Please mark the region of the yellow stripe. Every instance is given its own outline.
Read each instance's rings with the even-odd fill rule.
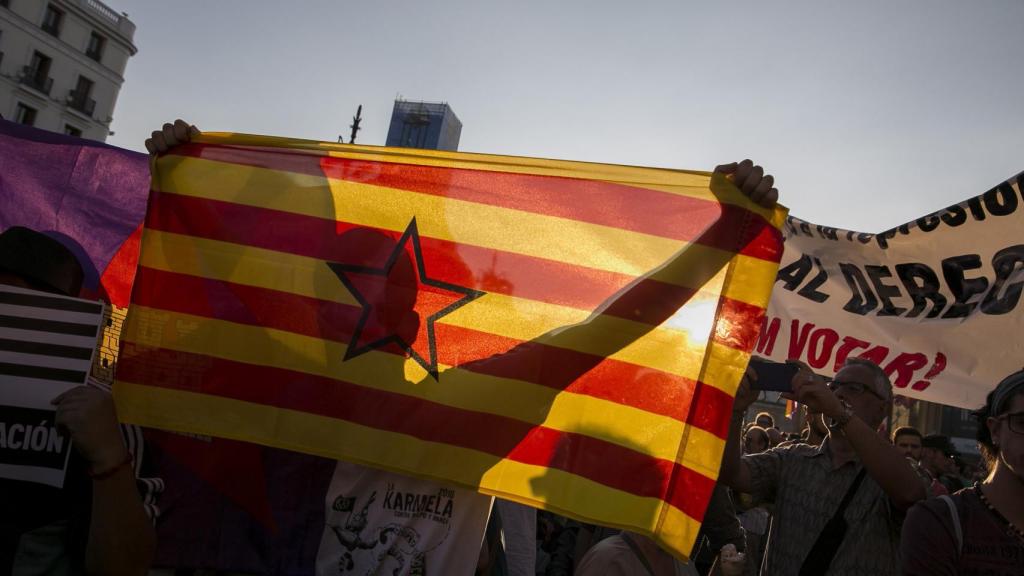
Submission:
[[[671,505],[667,505],[662,509],[662,517],[657,528],[651,537],[664,548],[681,560],[686,561],[694,546],[700,529],[700,522]]]
[[[268,366],[345,381],[364,387],[418,398],[457,408],[494,414],[566,432],[585,431],[589,435],[628,447],[641,445],[647,454],[670,461],[676,460],[681,439],[687,434],[687,461],[681,461],[711,477],[717,476],[717,466],[724,441],[709,432],[684,424],[674,419],[610,401],[521,381],[443,367],[441,382],[428,378],[412,382],[402,377],[406,361],[395,355],[373,351],[342,363],[345,345],[282,331],[133,306],[121,339],[141,346],[208,356],[260,366]],[[607,430],[608,422],[621,424],[616,430]]]
[[[747,365],[749,356],[712,340],[707,347],[706,354],[700,377],[700,381],[721,389],[734,396]],[[752,283],[762,286],[770,286],[777,273],[778,263],[767,269],[761,266],[752,266],[750,260],[734,259],[727,270],[727,274],[723,290],[727,290],[731,285]],[[762,290],[761,294],[752,304],[761,308],[767,308],[771,290]],[[727,325],[728,319],[721,318],[717,321],[722,324],[718,329],[728,332],[731,327]]]
[[[305,140],[221,132],[209,132],[195,138],[196,142],[232,146],[246,146],[280,148],[306,151],[311,154],[373,162],[381,162],[530,175],[549,176],[609,182],[622,185],[652,189],[683,196],[736,205],[761,215],[770,221],[778,228],[784,223],[785,209],[767,210],[751,202],[722,177],[717,176],[712,183],[712,174],[707,172],[509,156],[472,153],[340,144]],[[713,194],[708,185],[713,183],[715,187]]]
[[[355,306],[360,305],[322,260],[236,244],[148,229],[144,232],[140,254],[140,265],[145,267],[278,291]]]
[[[280,291],[355,306],[359,305],[323,261],[250,247],[151,230],[146,230],[139,262],[145,267]],[[559,346],[580,352],[606,356],[639,365],[650,366],[690,378],[697,373],[692,369],[701,362],[718,300],[713,293],[699,293],[663,325],[652,330],[648,325],[606,315],[595,316],[584,338],[567,334],[558,341]],[[522,341],[530,341],[554,330],[574,325],[590,317],[590,311],[531,300],[491,293],[444,317],[439,323],[493,334]],[[632,334],[646,330],[651,332],[621,350],[611,349],[617,338],[595,338],[590,334]],[[725,280],[724,269],[707,287],[713,291]]]
[[[778,269],[776,263],[699,245],[589,223],[393,189],[345,182],[323,178],[185,157],[170,156],[160,160],[164,165],[157,176],[157,187],[166,193],[233,203],[402,232],[415,216],[421,235],[452,242],[632,276],[647,274],[684,248],[707,262],[725,259],[743,260],[747,268],[764,270],[763,277],[774,279],[767,271]],[[762,293],[757,284],[735,283],[726,295],[730,298],[745,302],[757,301]],[[671,284],[696,289],[701,289],[696,277],[671,277],[659,269],[651,278]]]
[[[169,156],[160,160],[162,165],[156,177],[158,188],[163,192],[228,202],[402,232],[415,216],[421,236],[634,276],[639,276],[653,270],[685,247],[708,261],[733,257],[732,253],[701,245],[574,220],[396,189],[181,156]],[[699,288],[686,278],[669,278],[657,275],[657,279],[677,285]],[[737,285],[737,293],[729,297],[743,300],[748,289]],[[773,263],[743,255],[735,255],[771,267]]]
[[[404,474],[412,474],[445,483],[453,482],[464,487],[549,510],[587,522],[598,523],[650,534],[662,523],[662,537],[667,534],[674,539],[668,543],[680,556],[689,551],[699,526],[698,522],[657,498],[636,496],[563,471],[519,463],[476,451],[446,444],[424,441],[405,435],[383,431],[332,418],[229,399],[117,381],[113,390],[118,412],[123,422],[170,430],[222,437],[351,461]],[[667,523],[672,525],[669,534],[664,531]]]

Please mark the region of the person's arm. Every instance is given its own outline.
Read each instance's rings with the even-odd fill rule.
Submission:
[[[719,481],[714,489],[702,523],[702,531],[707,535],[710,547],[716,554],[727,544],[733,544],[737,551],[743,552],[746,548],[744,531],[736,514],[736,510],[730,497],[728,487]]]
[[[753,481],[750,469],[747,463],[743,460],[741,446],[743,419],[744,413],[757,398],[760,393],[752,388],[752,384],[757,378],[756,372],[748,366],[735,396],[729,434],[724,450],[719,478],[719,482],[723,483],[737,491],[749,494],[753,491]]]
[[[899,449],[887,441],[859,417],[853,415],[841,432],[855,452],[868,473],[885,492],[896,509],[905,511],[916,502],[927,498],[927,490],[918,476]],[[827,387],[823,378],[810,372],[806,367],[802,366],[800,372],[793,380],[794,393],[790,397],[814,410],[822,412],[826,416],[834,419],[843,417],[845,409],[838,397]]]
[[[702,523],[701,532],[708,537],[708,546],[714,555],[715,559],[708,573],[711,576],[722,576],[722,551],[725,546],[731,544],[734,552],[743,553],[746,549],[746,540],[745,533],[736,514],[735,508],[725,484],[718,482],[713,492]],[[734,561],[729,561],[728,570],[735,570]]]
[[[581,340],[599,338],[606,357],[621,350],[670,318],[689,298],[685,291],[652,292],[649,282],[655,276],[665,283],[677,278],[686,278],[689,286],[701,286],[710,280],[729,263],[733,255],[726,251],[708,251],[690,249],[704,239],[714,237],[722,233],[721,227],[729,225],[721,220],[716,220],[697,238],[693,240],[657,268],[639,277],[607,299],[584,321],[578,324],[553,330],[533,341],[547,346],[571,348]],[[749,160],[716,167],[710,186],[711,192],[718,197],[726,194],[721,181],[727,180],[737,187],[743,195],[765,208],[773,209],[779,199],[773,176],[764,174],[763,169]],[[625,317],[630,314],[643,319],[640,324],[643,328],[629,332],[621,331],[612,333],[601,329],[595,330],[590,326],[597,318],[609,314]],[[573,379],[593,367],[582,363]],[[753,225],[770,226],[767,221],[761,220]]]
[[[907,510],[915,503],[927,497],[927,491],[917,475],[899,450],[881,437],[860,418],[853,416],[842,432],[857,454],[867,471],[887,494],[895,507],[900,510]]]
[[[92,476],[92,504],[85,561],[87,573],[107,575],[145,575],[155,554],[156,539],[155,530],[144,510],[136,485],[130,455],[125,447],[118,423],[112,398],[105,392],[85,386],[80,386],[63,393],[52,401],[57,406],[56,419],[58,426],[67,431],[75,448],[87,462]]]
[[[562,366],[557,371],[557,381],[549,377],[553,385],[567,386],[607,358],[647,335],[678,312],[697,291],[673,289],[672,283],[696,287],[705,285],[730,263],[733,253],[723,250],[706,250],[695,247],[708,239],[739,232],[727,229],[732,223],[720,219],[712,223],[699,237],[684,245],[664,263],[634,280],[606,299],[583,322],[554,329],[505,353],[457,366],[470,372],[485,362],[491,371],[500,371],[505,363],[516,372],[550,370],[547,350],[559,348],[601,350],[600,354],[581,355],[571,366]],[[774,208],[778,197],[773,178],[748,160],[719,167],[711,179],[710,190],[718,198],[734,194],[730,182],[734,183],[741,193],[767,208]],[[640,319],[628,330],[608,330],[600,320],[609,317]],[[744,233],[744,237],[754,237],[761,230],[772,225],[764,217],[751,213],[749,230]]]

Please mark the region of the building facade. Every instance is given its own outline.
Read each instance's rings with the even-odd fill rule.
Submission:
[[[386,141],[387,146],[456,151],[458,147],[462,126],[461,122],[447,103],[415,102],[396,99]]]
[[[124,14],[119,14],[98,0],[0,0],[0,113],[6,119],[48,130],[101,141],[106,139],[128,59],[138,51],[133,42],[135,26]]]

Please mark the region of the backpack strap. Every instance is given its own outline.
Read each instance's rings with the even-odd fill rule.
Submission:
[[[949,495],[942,495],[938,497],[945,502],[949,509],[952,517],[953,526],[957,544],[957,557],[959,558],[962,553],[963,545],[963,536],[961,523],[958,510],[956,504]]]

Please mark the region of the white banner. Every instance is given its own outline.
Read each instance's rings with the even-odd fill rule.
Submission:
[[[987,393],[1006,375],[1024,367],[1024,307],[1020,303],[1024,284],[1024,200],[1021,196],[1022,173],[978,196],[880,234],[867,234],[815,225],[790,217],[785,232],[785,252],[756,353],[778,360],[800,359],[820,374],[832,375],[848,356],[874,359],[891,377],[897,394],[972,409],[983,405]]]

